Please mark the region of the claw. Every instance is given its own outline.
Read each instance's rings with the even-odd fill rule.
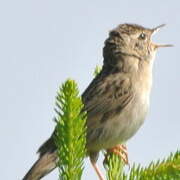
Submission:
[[[125,164],[129,165],[128,155],[127,148],[125,145],[121,144],[122,145],[118,145],[112,148],[108,149],[107,148],[107,153],[114,153],[121,157],[121,158],[124,162]]]

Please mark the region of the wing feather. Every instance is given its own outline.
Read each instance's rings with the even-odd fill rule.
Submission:
[[[94,116],[102,115],[111,112],[119,112],[132,100],[133,96],[131,85],[129,78],[122,73],[118,74],[114,75],[114,74],[102,78],[102,74],[101,76],[101,80],[99,80],[99,77],[95,78],[84,93],[82,97],[85,107],[86,112],[87,110],[88,117],[88,121],[91,121],[91,119],[94,119]]]

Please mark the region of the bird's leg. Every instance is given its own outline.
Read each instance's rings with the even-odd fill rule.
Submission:
[[[112,148],[108,149],[107,148],[107,153],[114,153],[121,157],[121,158],[124,162],[124,163],[129,165],[128,156],[127,147],[125,145],[121,144],[118,145]]]
[[[95,170],[95,171],[97,174],[99,178],[99,180],[105,180],[97,165],[96,162],[91,159],[91,163],[93,167]]]

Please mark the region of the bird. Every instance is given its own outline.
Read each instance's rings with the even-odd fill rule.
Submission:
[[[142,125],[147,115],[150,102],[150,96],[152,84],[152,78],[153,66],[156,53],[159,48],[173,46],[169,44],[159,44],[152,42],[152,36],[160,29],[165,26],[165,23],[154,28],[147,28],[137,24],[124,23],[111,30],[107,39],[105,40],[103,50],[103,64],[101,72],[94,78],[82,95],[82,100],[84,105],[84,109],[87,113],[87,131],[86,140],[87,156],[89,156],[91,162],[100,180],[104,180],[103,176],[96,164],[100,150],[104,150],[112,152],[120,155],[125,161],[128,161],[127,156],[126,147],[122,144],[127,142],[132,137],[133,137]],[[24,177],[23,180],[39,180],[54,169],[56,168],[56,164],[58,160],[57,149],[53,139],[53,135],[38,149],[39,159],[34,164]],[[125,153],[125,157],[121,155]]]

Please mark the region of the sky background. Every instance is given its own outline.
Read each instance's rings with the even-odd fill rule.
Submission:
[[[8,0],[4,1],[0,1],[0,111],[0,143],[1,141],[0,156],[1,161],[0,166],[1,172],[0,179],[9,180],[21,180],[22,178],[38,157],[36,154],[38,148],[51,134],[54,128],[55,124],[52,119],[55,114],[53,109],[57,90],[60,84],[70,77],[74,79],[78,82],[81,94],[92,80],[95,65],[102,65],[102,48],[109,31],[121,23],[128,22],[136,23],[148,27],[154,27],[163,23],[168,25],[157,34],[153,38],[155,42],[175,44],[174,48],[168,48],[160,49],[155,60],[154,71],[154,80],[151,98],[151,105],[149,113],[145,123],[135,136],[128,143],[129,155],[131,164],[134,162],[146,165],[152,160],[156,160],[165,157],[171,152],[175,152],[180,146],[180,118],[179,113],[180,101],[180,78],[179,74],[180,62],[180,23],[179,19],[180,15],[180,4],[178,0],[171,1],[157,0],[146,1],[142,0],[133,1],[129,0],[124,1],[116,0],[107,1],[103,0],[93,0],[89,1],[85,0],[74,1],[46,0]],[[96,180],[97,177],[88,160],[87,160],[82,180]],[[46,180],[53,180],[58,179],[57,170],[43,179]],[[102,165],[102,155],[97,164]]]

